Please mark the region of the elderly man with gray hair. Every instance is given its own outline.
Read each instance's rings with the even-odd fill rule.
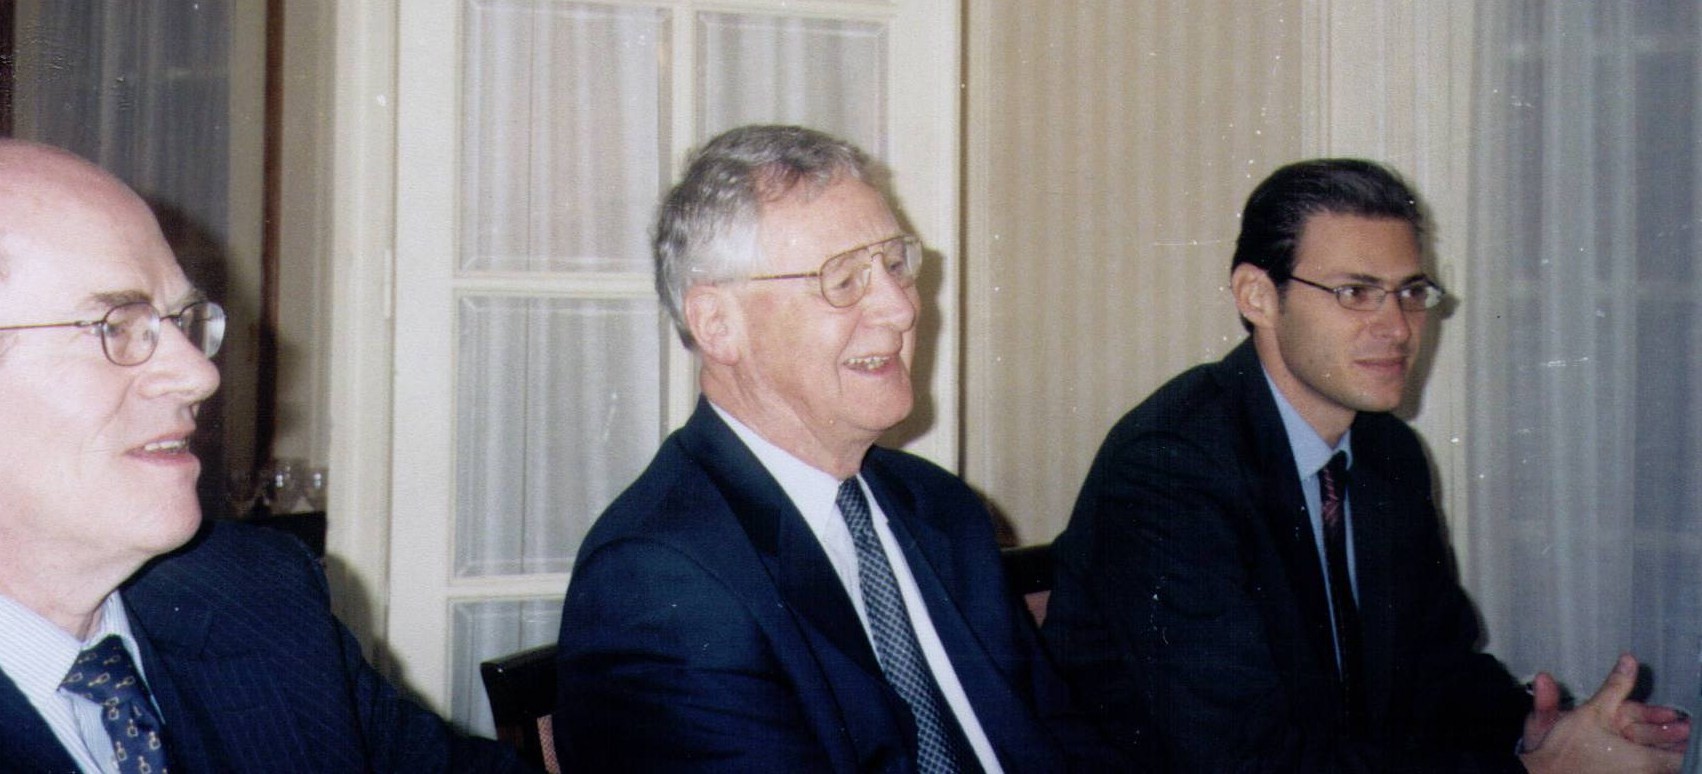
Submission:
[[[555,730],[559,757],[591,770],[868,771],[1042,771],[1113,766],[1095,737],[1074,721],[1061,684],[1039,653],[1032,625],[1005,587],[989,514],[973,492],[953,475],[915,456],[874,446],[876,438],[909,415],[914,399],[910,370],[922,306],[916,284],[923,252],[915,237],[902,231],[862,152],[833,137],[798,127],[752,126],[728,131],[701,148],[662,205],[656,235],[657,286],[684,342],[699,355],[702,398],[687,425],[667,438],[648,469],[599,519],[580,550],[563,610]]]

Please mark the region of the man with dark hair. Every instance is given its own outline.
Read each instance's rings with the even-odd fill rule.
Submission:
[[[365,660],[357,642],[331,613],[324,574],[303,546],[284,535],[238,523],[203,523],[195,487],[201,465],[189,447],[199,406],[220,384],[212,358],[222,342],[226,313],[188,282],[145,203],[112,175],[57,148],[0,139],[0,772],[419,772],[518,771],[512,752],[492,741],[461,738],[436,716],[402,698]]]
[[[1068,527],[1055,543],[1057,579],[1043,633],[1082,706],[1119,745],[1167,760],[1175,771],[1520,771],[1522,762],[1537,771],[1676,769],[1677,753],[1622,740],[1670,746],[1685,738],[1689,727],[1671,711],[1624,701],[1637,675],[1635,661],[1623,656],[1595,699],[1563,716],[1553,679],[1539,676],[1533,701],[1496,660],[1480,651],[1476,615],[1458,582],[1432,499],[1428,462],[1414,432],[1390,413],[1400,403],[1432,309],[1444,296],[1422,261],[1423,216],[1410,188],[1384,167],[1358,160],[1315,160],[1280,168],[1256,188],[1246,204],[1231,273],[1231,292],[1250,337],[1220,362],[1191,369],[1162,387],[1112,428],[1087,476]]]
[[[915,285],[923,253],[915,238],[901,231],[860,150],[824,134],[796,127],[754,126],[731,130],[703,146],[661,206],[655,246],[658,290],[682,338],[699,355],[702,398],[689,422],[665,441],[647,471],[601,515],[580,549],[564,604],[554,725],[559,758],[590,771],[910,772],[1063,770],[1073,757],[1107,751],[1067,714],[1066,690],[1041,657],[1031,623],[1004,585],[990,517],[975,495],[954,476],[915,456],[872,446],[879,435],[909,415],[914,400],[910,372],[921,300]]]

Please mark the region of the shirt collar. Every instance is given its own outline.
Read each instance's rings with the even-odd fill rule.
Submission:
[[[835,502],[841,482],[829,474],[812,466],[764,438],[711,401],[710,406],[755,455],[766,470],[780,485],[784,492],[817,535],[822,534],[828,521],[837,518]]]
[[[81,652],[113,634],[120,636],[141,673],[141,661],[119,592],[113,591],[103,602],[96,625],[86,640],[79,641],[50,621],[13,599],[0,594],[0,631],[7,632],[0,640],[0,667],[25,695],[43,697],[53,695]]]
[[[1261,365],[1261,371],[1274,398],[1295,460],[1297,469],[1304,479],[1316,475],[1337,452],[1345,452],[1350,470],[1353,462],[1351,447],[1351,427],[1345,432],[1334,447],[1329,446],[1316,431],[1296,410]]]

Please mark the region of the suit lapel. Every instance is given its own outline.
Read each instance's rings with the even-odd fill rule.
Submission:
[[[286,678],[264,657],[264,642],[215,633],[216,605],[207,585],[218,580],[199,576],[200,565],[173,562],[142,570],[122,592],[150,685],[165,720],[175,768],[189,771],[218,770],[327,770],[359,763],[339,756],[350,752],[347,748],[309,742],[302,734],[302,717],[324,709],[292,705],[285,687]],[[258,637],[270,632],[253,632]]]
[[[950,536],[924,514],[919,513],[916,499],[910,489],[878,463],[871,462],[861,471],[906,556],[906,560],[919,582],[924,575],[937,579],[944,587],[938,590],[951,598],[947,591],[956,587],[955,569],[951,561],[953,546]]]
[[[787,607],[872,676],[882,677],[877,659],[851,600],[816,537],[778,483],[702,397],[679,437],[688,455],[708,473],[727,500],[733,515],[751,540]]]
[[[140,616],[138,611],[150,609],[147,594],[127,588],[124,593],[133,637],[138,646],[149,689],[164,718],[173,768],[191,771],[210,770],[212,766],[206,745],[205,729],[196,722],[199,706],[188,701],[172,675],[183,668],[184,654],[191,658],[202,650],[211,624],[211,615],[205,607],[176,605],[169,617]]]
[[[922,512],[913,491],[879,462],[879,450],[872,450],[862,473],[882,510],[926,605],[929,617],[955,665],[965,659],[971,646],[986,652],[958,601],[971,598],[960,577],[954,558],[963,549],[955,545],[952,536],[937,523],[932,514]]]
[[[1293,453],[1275,401],[1249,338],[1225,359],[1226,379],[1241,396],[1243,431],[1235,435],[1245,445],[1237,451],[1256,475],[1255,505],[1263,508],[1268,530],[1285,565],[1310,650],[1321,670],[1327,666],[1333,676],[1335,660],[1333,636],[1321,564]]]
[[[79,771],[70,754],[64,750],[53,731],[35,710],[29,700],[4,673],[0,673],[0,761],[8,771],[74,774]]]
[[[1375,725],[1386,715],[1393,677],[1393,658],[1396,622],[1392,603],[1395,593],[1392,575],[1394,546],[1390,518],[1400,518],[1396,487],[1370,454],[1362,454],[1356,449],[1351,488],[1349,493],[1355,557],[1355,567],[1363,641],[1368,719]],[[1374,436],[1357,422],[1354,434],[1356,441],[1371,440]]]

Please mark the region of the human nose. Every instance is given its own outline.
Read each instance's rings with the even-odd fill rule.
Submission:
[[[1414,318],[1421,318],[1426,314],[1425,310],[1413,312],[1402,309],[1397,293],[1386,293],[1377,309],[1372,312],[1371,324],[1374,332],[1382,336],[1398,342],[1403,342],[1411,338],[1413,329],[1418,323]]]
[[[195,342],[190,341],[186,333],[175,324],[167,323],[160,326],[159,338],[153,355],[142,366],[148,371],[142,387],[144,394],[150,397],[181,395],[188,403],[199,403],[212,395],[220,384],[220,377],[217,367]]]
[[[919,296],[913,283],[903,283],[887,269],[883,261],[874,259],[868,267],[868,287],[862,302],[865,306],[867,314],[872,314],[877,322],[890,325],[900,331],[907,331],[913,327],[919,312]]]

